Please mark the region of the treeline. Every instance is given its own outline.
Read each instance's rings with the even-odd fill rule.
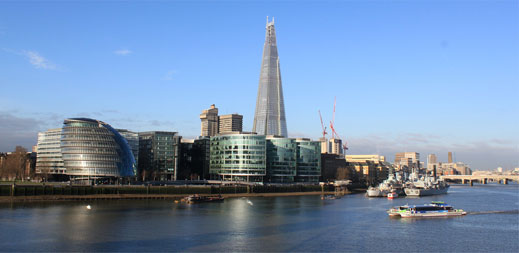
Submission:
[[[33,176],[34,171],[31,171],[31,159],[26,149],[20,146],[17,146],[14,152],[8,153],[0,153],[0,179],[4,181],[24,180],[29,177]]]

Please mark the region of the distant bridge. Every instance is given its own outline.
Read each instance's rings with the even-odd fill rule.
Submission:
[[[490,181],[497,182],[504,184],[508,184],[509,181],[512,181],[519,182],[519,175],[444,175],[439,177],[443,178],[441,179],[452,181],[461,181],[463,185],[464,184],[468,182],[472,187],[474,181],[476,181],[482,184],[486,184]]]

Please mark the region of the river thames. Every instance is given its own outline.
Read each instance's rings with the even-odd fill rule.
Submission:
[[[338,200],[322,200],[317,196],[230,198],[221,203],[207,203],[190,205],[163,200],[133,200],[78,202],[59,202],[0,204],[0,251],[203,251],[248,251],[252,252],[277,251],[305,252],[326,251],[416,252],[447,251],[470,252],[519,252],[519,186],[515,184],[505,185],[490,184],[473,186],[452,185],[448,194],[418,198],[400,198],[393,200],[382,198],[367,198],[362,194],[347,195]],[[395,205],[430,203],[430,201],[442,201],[467,211],[468,215],[460,217],[415,219],[389,218],[385,211]]]

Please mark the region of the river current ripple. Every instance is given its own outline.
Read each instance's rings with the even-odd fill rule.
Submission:
[[[393,200],[381,198],[367,198],[361,194],[348,195],[336,200],[321,200],[319,196],[304,196],[261,198],[230,198],[221,203],[209,203],[190,205],[163,200],[64,202],[0,204],[0,251],[152,251],[289,252],[310,252],[323,251],[356,252],[360,251],[377,252],[446,252],[519,252],[519,186],[515,184],[505,185],[489,184],[473,186],[452,185],[448,194],[418,198],[400,198]],[[443,201],[468,212],[467,216],[446,218],[412,219],[390,218],[385,211],[396,205],[429,203],[431,201]]]

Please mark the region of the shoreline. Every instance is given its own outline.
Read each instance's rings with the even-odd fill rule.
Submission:
[[[98,194],[94,195],[49,195],[27,196],[0,196],[0,203],[27,202],[48,202],[71,201],[82,201],[115,200],[178,200],[194,194]],[[292,192],[270,193],[242,193],[220,194],[225,198],[254,197],[280,197],[295,196],[318,195],[326,195],[335,194],[335,192],[325,191],[326,192],[319,191],[317,192]],[[349,192],[339,193],[345,195],[358,193],[358,191]],[[198,194],[201,196],[216,196],[219,194]]]

